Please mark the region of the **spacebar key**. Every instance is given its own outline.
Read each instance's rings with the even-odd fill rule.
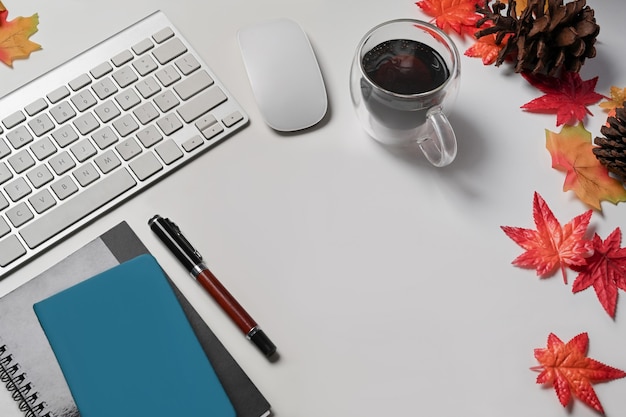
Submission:
[[[19,233],[29,247],[33,249],[112,200],[137,184],[130,174],[126,169],[122,169],[92,184],[74,197],[22,229]]]

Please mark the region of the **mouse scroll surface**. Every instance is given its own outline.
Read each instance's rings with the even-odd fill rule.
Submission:
[[[238,39],[244,63],[256,102],[265,121],[271,128],[280,131],[295,131],[305,129],[318,123],[325,115],[327,108],[327,97],[324,82],[314,52],[306,35],[300,26],[292,20],[281,18],[261,22],[241,29],[238,33]]]

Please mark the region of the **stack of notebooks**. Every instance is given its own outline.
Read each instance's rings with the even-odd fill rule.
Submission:
[[[205,415],[215,417],[261,417],[270,415],[270,405],[190,304],[163,272],[158,264],[126,223],[121,223],[47,271],[0,299],[0,376],[27,417],[72,417]]]

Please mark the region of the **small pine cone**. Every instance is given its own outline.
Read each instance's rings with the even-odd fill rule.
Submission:
[[[496,43],[501,44],[505,38],[510,35],[505,46],[500,52],[496,62],[497,67],[510,57],[514,59],[516,72],[527,71],[531,73],[559,77],[562,71],[578,72],[587,58],[592,58],[596,56],[595,44],[600,28],[595,19],[594,10],[586,5],[586,0],[574,0],[566,4],[561,0],[528,0],[527,6],[517,17],[515,0],[510,0],[505,16],[500,13],[507,7],[499,0],[491,6],[479,7],[477,11],[484,16],[477,24],[479,27],[490,21],[493,25],[477,32],[475,36],[478,38],[490,34],[496,33]]]
[[[608,125],[601,126],[601,132],[605,137],[596,137],[594,141],[596,146],[592,151],[600,163],[606,167],[608,171],[616,175],[621,181],[626,183],[626,110],[624,107],[616,109],[616,115],[607,118]]]

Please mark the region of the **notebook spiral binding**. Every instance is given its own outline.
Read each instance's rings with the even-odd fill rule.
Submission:
[[[20,410],[24,412],[26,417],[55,417],[51,412],[46,412],[46,402],[39,400],[39,394],[34,388],[31,382],[27,380],[26,372],[20,372],[20,367],[18,363],[14,361],[13,356],[9,353],[6,344],[0,346],[0,380],[4,383],[11,394],[13,399],[18,402]]]

